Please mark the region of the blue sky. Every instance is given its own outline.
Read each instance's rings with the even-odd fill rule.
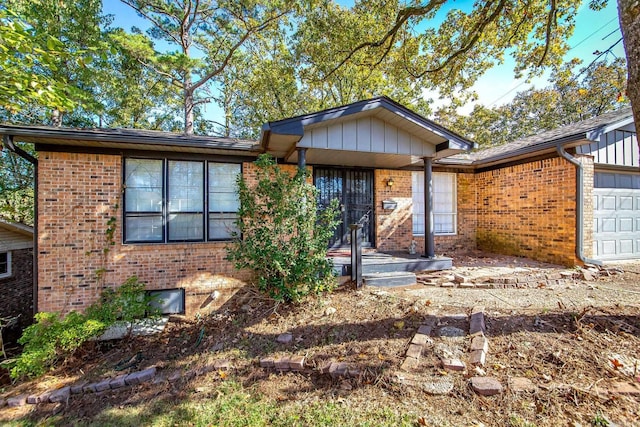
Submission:
[[[621,37],[618,20],[617,1],[609,0],[606,8],[597,12],[588,9],[588,0],[583,2],[578,14],[574,34],[568,41],[572,48],[565,57],[567,61],[576,57],[583,60],[583,65],[587,65],[595,59],[594,51],[605,51]],[[527,83],[525,79],[515,80],[513,70],[513,63],[510,57],[506,55],[505,63],[490,70],[474,85],[474,89],[478,94],[479,98],[477,102],[486,106],[495,106],[507,103],[519,92],[533,86],[540,88],[547,85],[548,74]],[[114,16],[113,26],[121,27],[128,31],[134,26],[144,29],[148,26],[147,22],[136,14],[134,10],[117,0],[103,0],[103,11]],[[220,122],[220,110],[214,105],[209,105],[206,114],[210,119]],[[466,0],[451,2],[456,7],[463,9],[472,5],[474,1]],[[621,42],[612,51],[615,56],[624,57],[624,49]],[[464,114],[470,112],[474,106],[470,103],[458,111]],[[435,106],[440,105],[448,101],[435,99]],[[343,0],[339,2],[347,6],[353,3],[349,0]],[[437,93],[427,93],[427,95],[437,99]],[[442,16],[447,12],[443,11],[438,15]]]

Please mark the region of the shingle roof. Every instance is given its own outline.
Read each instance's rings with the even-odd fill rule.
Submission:
[[[240,151],[255,151],[260,150],[256,140],[194,135],[189,135],[159,131],[121,128],[116,129],[110,128],[95,128],[91,129],[69,128],[62,128],[47,126],[25,126],[0,124],[0,134],[12,135],[28,142],[36,140],[65,140],[71,145],[73,141],[90,141],[98,143],[114,143],[150,146],[158,145],[186,149],[210,149]]]
[[[621,109],[588,119],[523,138],[500,146],[484,149],[471,154],[474,164],[485,162],[493,159],[531,152],[537,151],[537,149],[564,140],[568,141],[573,140],[578,141],[582,139],[586,139],[589,133],[600,129],[632,117],[632,111],[630,107]]]

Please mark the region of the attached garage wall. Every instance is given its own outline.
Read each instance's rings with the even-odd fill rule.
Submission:
[[[496,253],[527,257],[546,262],[572,266],[579,263],[576,256],[576,168],[563,158],[551,158],[478,173],[476,179],[478,207],[477,220],[477,244],[479,249]],[[581,157],[586,173],[594,169],[590,157]],[[586,225],[585,236],[591,236],[591,228]],[[586,217],[591,218],[591,210]],[[592,187],[592,181],[587,184]]]
[[[594,201],[594,233],[593,244],[594,258],[602,260],[619,260],[640,258],[640,175],[604,172],[597,172],[595,176]]]

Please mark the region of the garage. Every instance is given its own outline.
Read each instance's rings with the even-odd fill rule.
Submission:
[[[640,259],[640,175],[627,173],[596,172],[594,182],[594,258],[605,261],[615,260]]]

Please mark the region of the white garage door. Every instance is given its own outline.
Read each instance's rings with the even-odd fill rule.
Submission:
[[[596,173],[596,186],[607,188],[594,188],[594,258],[602,260],[619,260],[640,258],[640,189],[634,188],[612,188],[615,187],[636,187],[637,177],[622,174]]]

